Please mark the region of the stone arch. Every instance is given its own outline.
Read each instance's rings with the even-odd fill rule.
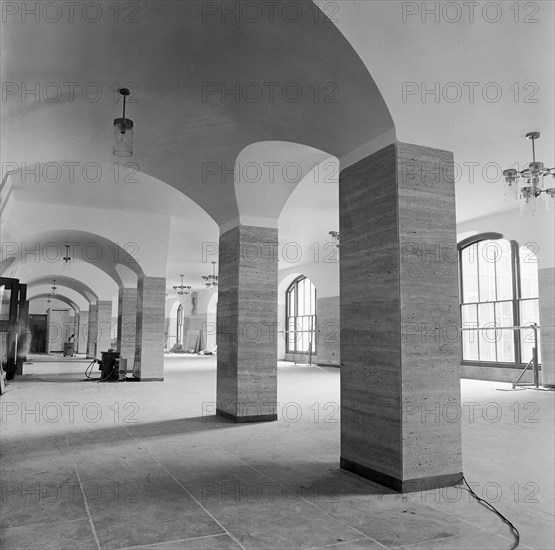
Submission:
[[[61,294],[57,294],[54,298],[70,306],[75,312],[75,313],[79,313],[81,309],[76,302],[65,296]],[[51,295],[47,293],[39,293],[28,297],[29,302],[45,298],[47,298]]]
[[[134,257],[126,250],[113,241],[96,234],[70,229],[49,231],[25,236],[20,242],[16,243],[17,247],[12,253],[16,260],[10,265],[18,271],[28,262],[27,256],[34,257],[36,263],[44,263],[54,265],[59,268],[63,267],[63,258],[65,254],[65,243],[70,244],[69,252],[73,262],[84,262],[95,266],[109,276],[120,288],[124,286],[124,282],[115,267],[117,263],[122,263],[131,270],[139,277],[144,275],[142,268]]]
[[[98,296],[96,292],[83,282],[74,278],[62,275],[55,275],[51,276],[42,276],[31,279],[27,282],[29,290],[32,290],[36,286],[52,284],[54,278],[56,281],[56,286],[69,288],[79,294],[90,303],[98,301]]]

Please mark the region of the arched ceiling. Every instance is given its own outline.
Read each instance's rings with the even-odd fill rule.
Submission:
[[[328,153],[303,145],[287,142],[268,141],[250,145],[239,154],[236,164],[235,185],[235,191],[240,214],[240,220],[243,225],[269,225],[277,227],[277,221],[284,206],[300,182],[317,166],[325,159],[331,157]]]
[[[16,269],[21,265],[44,264],[52,274],[63,268],[66,249],[69,253],[72,263],[79,262],[91,264],[105,273],[120,287],[125,286],[120,274],[115,268],[118,263],[125,265],[136,277],[143,274],[142,269],[132,254],[115,243],[99,235],[77,230],[59,230],[57,231],[47,231],[32,235],[24,235],[20,242],[10,243],[13,248],[8,249],[10,256],[16,258],[9,268]],[[69,250],[65,248],[65,244],[70,244]],[[22,276],[18,273],[18,278]]]
[[[65,270],[61,262],[35,261],[36,257],[32,254],[23,257],[23,261],[13,261],[2,275],[7,276],[12,276],[19,279],[22,283],[39,278],[47,281],[47,285],[51,288],[53,279],[57,280],[61,277],[68,277],[82,282],[92,289],[95,294],[102,300],[117,299],[118,290],[118,286],[112,278],[94,264],[78,261],[72,262],[69,272]]]
[[[232,173],[240,156],[262,142],[296,143],[336,156],[343,164],[365,154],[368,144],[391,138],[454,151],[457,165],[457,217],[459,222],[518,206],[504,202],[499,169],[532,160],[524,134],[531,129],[543,132],[537,147],[538,157],[551,167],[554,163],[554,1],[541,2],[533,24],[524,22],[528,13],[521,10],[518,21],[504,3],[502,18],[494,23],[484,20],[480,1],[472,24],[466,16],[456,23],[417,15],[402,17],[408,4],[421,10],[425,3],[349,0],[320,4],[335,20],[331,24],[309,0],[291,1],[289,19],[280,11],[255,23],[220,12],[254,2],[184,2],[142,0],[135,15],[123,9],[119,23],[114,22],[113,11],[105,10],[97,23],[86,22],[78,10],[72,23],[65,17],[56,23],[24,21],[11,15],[2,26],[2,80],[13,86],[2,102],[2,171],[60,158],[77,164],[75,179],[41,177],[3,186],[2,239],[18,243],[32,233],[67,230],[104,231],[103,238],[123,245],[136,239],[140,246],[139,264],[161,270],[147,275],[167,276],[169,292],[182,272],[195,288],[212,267],[202,256],[205,243],[218,243],[218,227],[237,218],[241,208],[251,214],[258,201],[262,211],[274,212],[273,195],[250,196],[242,184],[236,187]],[[293,239],[308,243],[326,238],[337,216],[337,191],[315,185],[314,176],[307,175],[282,212],[283,242]],[[126,114],[136,122],[134,156],[124,160],[112,156],[112,120],[122,115],[117,88],[127,84],[134,92]],[[101,296],[112,295],[115,284],[98,268],[75,261],[74,270]],[[22,263],[7,267],[22,278],[57,273],[60,266]],[[467,82],[478,82],[476,99],[445,100],[445,84],[453,83],[468,92]],[[482,98],[483,85],[493,82],[502,88],[502,100],[492,103]],[[121,285],[131,284],[135,273],[112,266],[111,276]],[[94,183],[81,176],[89,162],[101,167],[102,179]],[[264,161],[283,162],[282,150],[264,150]],[[298,88],[304,93],[299,101],[287,101],[281,92]],[[440,99],[420,92],[439,83]],[[417,86],[417,93],[402,97],[407,85]],[[300,10],[301,19],[292,23],[295,6]],[[263,90],[260,100],[250,100],[257,89]],[[63,87],[58,95],[49,82]],[[269,82],[276,95],[269,101]],[[260,1],[265,8],[276,3]],[[232,91],[239,85],[237,101]]]
[[[555,2],[548,0],[537,2],[422,2],[341,0],[334,22],[357,52],[379,87],[394,120],[398,140],[453,151],[455,158],[457,221],[461,222],[506,210],[518,210],[518,202],[504,202],[502,170],[518,163],[521,169],[532,160],[530,143],[525,138],[526,133],[535,130],[542,134],[536,145],[537,158],[550,167],[555,166],[555,101]]]
[[[76,292],[89,302],[98,302],[98,295],[86,284],[76,278],[65,275],[58,275],[55,279],[57,287],[63,287],[74,290]],[[48,285],[53,286],[53,279],[48,276],[41,276],[39,277],[35,277],[27,281],[28,288],[32,289],[36,286],[47,284]]]
[[[53,301],[50,303],[55,303],[56,300],[64,303],[68,305],[77,313],[79,313],[81,309],[78,304],[71,299],[62,294],[57,294]],[[48,293],[32,293],[28,298],[29,301],[38,300],[44,301],[50,296]],[[45,306],[48,307],[51,305],[49,303],[45,302]]]
[[[130,98],[126,115],[136,123],[133,160],[141,171],[178,188],[204,208],[220,225],[238,217],[233,185],[222,184],[220,177],[206,177],[206,167],[215,164],[220,172],[232,169],[239,153],[252,143],[271,140],[298,142],[340,156],[393,128],[393,122],[377,87],[347,40],[324,16],[315,17],[315,5],[309,0],[289,2],[301,16],[297,22],[282,16],[253,23],[242,18],[224,21],[218,16],[206,16],[206,2],[142,1],[134,24],[115,23],[107,15],[93,25],[77,15],[72,23],[64,18],[54,25],[22,24],[10,17],[3,26],[3,48],[14,53],[3,60],[4,82],[37,83],[41,91],[50,82],[60,83],[77,82],[73,96],[67,85],[56,101],[32,101],[13,93],[2,107],[6,159],[17,164],[62,158],[81,159],[112,163],[112,120],[121,115],[121,104],[113,89],[128,83],[137,90]],[[268,93],[254,102],[245,86],[250,83]],[[238,100],[220,91],[239,84]],[[273,83],[274,97],[265,83]]]

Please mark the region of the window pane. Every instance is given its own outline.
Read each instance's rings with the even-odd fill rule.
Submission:
[[[478,302],[478,273],[477,250],[477,245],[472,245],[463,249],[461,253],[462,286],[463,288],[463,303]]]
[[[479,282],[479,301],[483,302],[488,301],[493,301],[496,299],[495,284],[495,269],[499,254],[499,247],[495,241],[487,240],[489,241],[481,241],[478,245]]]
[[[513,298],[512,256],[511,245],[509,241],[503,239],[496,241],[500,249],[500,253],[496,265],[497,287],[497,300],[509,300]]]
[[[297,292],[298,299],[297,300],[297,304],[298,308],[297,315],[305,315],[305,283],[306,279],[304,279],[298,283]]]
[[[287,307],[288,315],[293,317],[296,313],[294,309],[294,302],[293,297],[294,291],[289,291],[287,294]]]
[[[497,332],[497,344],[497,361],[502,362],[514,362],[514,334],[512,330],[503,330]],[[496,324],[499,327],[508,327],[513,326],[513,301],[508,302],[499,302],[495,304]]]
[[[308,333],[304,332],[302,333],[301,334],[300,351],[308,351],[308,341],[309,341],[308,337]]]
[[[10,321],[10,307],[11,293],[11,289],[9,289],[4,285],[0,285],[0,320],[5,321]]]
[[[522,246],[519,251],[520,265],[520,278],[521,298],[538,298],[538,278],[537,259],[534,253],[524,246]]]
[[[466,330],[468,331],[462,331],[462,356],[463,360],[479,360],[479,356],[478,341],[479,335],[478,331]],[[477,305],[466,305],[461,307],[462,321],[462,328],[474,328],[478,326],[477,319]]]
[[[531,300],[524,300],[520,302],[520,325],[523,326],[529,325],[533,323],[539,324],[539,304],[537,299]],[[534,330],[521,330],[521,361],[526,364],[532,357],[532,350],[534,346]],[[538,330],[538,361],[541,362],[540,332]]]
[[[496,335],[497,331],[492,330],[490,331],[480,331],[479,341],[480,345],[480,361],[496,361]],[[495,324],[495,320],[494,303],[490,303],[486,304],[478,304],[478,319],[480,327],[493,327]]]
[[[310,315],[312,313],[311,308],[311,297],[310,284],[306,284],[305,289],[305,297],[304,295],[305,301],[305,310],[304,314],[306,315]]]

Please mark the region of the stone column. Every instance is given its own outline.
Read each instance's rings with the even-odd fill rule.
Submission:
[[[339,319],[340,303],[339,296],[328,297],[318,298],[316,310],[317,314],[317,353],[318,365],[331,366],[340,366],[340,342]]]
[[[79,324],[78,331],[76,334],[76,353],[83,353],[87,354],[88,329],[89,315],[89,310],[81,310],[79,316]]]
[[[23,375],[23,365],[27,360],[27,356],[30,346],[30,339],[31,335],[28,328],[29,302],[27,299],[27,284],[19,284],[18,328],[18,333],[16,365],[16,374]]]
[[[87,357],[93,358],[97,358],[97,349],[98,327],[98,304],[91,304],[89,311],[87,336]]]
[[[341,410],[341,467],[401,492],[409,492],[456,484],[462,478],[460,404],[458,278],[457,268],[453,156],[449,152],[401,143],[390,145],[342,171],[340,178],[340,264]]]
[[[97,356],[101,358],[101,352],[104,352],[111,348],[111,336],[112,314],[112,300],[107,301],[98,301],[98,314],[97,321],[98,325],[97,344]]]
[[[542,385],[551,387],[555,386],[555,310],[554,306],[555,302],[555,267],[538,269],[539,298],[540,334],[541,362],[541,381]]]
[[[220,235],[217,319],[217,396],[216,413],[236,422],[276,421],[277,383],[277,255],[278,230],[274,228],[247,226],[237,226]]]
[[[75,312],[73,329],[72,330],[72,334],[74,334],[74,353],[76,354],[78,353],[79,339],[80,316],[80,310]]]
[[[164,328],[165,306],[165,288],[166,282],[165,278],[147,277],[139,277],[137,288],[136,330],[135,343],[135,353],[133,373],[135,377],[142,381],[162,381],[164,374]]]
[[[117,348],[122,358],[126,358],[128,362],[127,369],[132,370],[135,352],[136,318],[137,314],[137,288],[120,288],[118,296],[118,314],[117,337]]]

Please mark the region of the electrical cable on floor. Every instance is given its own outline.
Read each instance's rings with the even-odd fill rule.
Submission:
[[[85,371],[86,380],[92,379],[91,378],[92,374],[92,369],[95,364],[96,364],[97,360],[95,359],[93,359],[89,365],[87,367]]]
[[[85,371],[85,380],[92,380],[99,382],[103,382],[109,380],[109,379],[112,375],[115,369],[115,363],[112,368],[111,372],[107,375],[98,379],[94,378],[93,380],[92,376],[92,369],[97,362],[100,362],[96,359],[93,359],[89,365],[87,367]]]
[[[458,483],[462,481],[466,484],[468,491],[481,503],[497,515],[511,528],[513,535],[515,539],[515,544],[509,550],[515,550],[519,546],[520,540],[520,534],[517,528],[513,524],[510,520],[509,520],[502,514],[491,504],[486,500],[478,496],[470,486],[464,476],[460,479]]]

